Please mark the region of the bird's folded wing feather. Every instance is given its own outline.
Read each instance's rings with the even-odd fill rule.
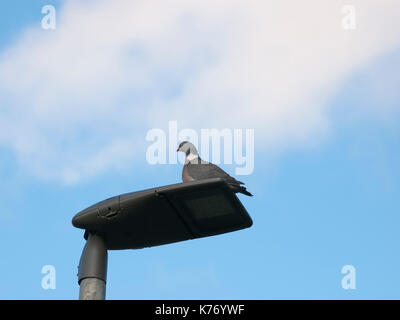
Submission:
[[[235,179],[228,174],[222,169],[215,165],[211,163],[206,163],[208,164],[190,164],[187,166],[188,172],[191,177],[196,180],[211,178],[221,178],[226,179],[227,182],[233,184],[239,185],[244,183]]]

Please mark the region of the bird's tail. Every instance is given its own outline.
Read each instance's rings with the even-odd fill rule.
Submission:
[[[252,197],[254,195],[252,194],[251,193],[247,191],[245,187],[241,187],[241,190],[239,192],[245,195]]]
[[[252,197],[253,195],[249,192],[247,191],[246,187],[243,186],[230,184],[229,186],[230,186],[233,191],[237,193],[241,193],[245,195],[250,196]]]

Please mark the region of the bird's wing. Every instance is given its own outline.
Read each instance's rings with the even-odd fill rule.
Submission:
[[[188,173],[193,179],[198,180],[210,178],[221,178],[225,179],[228,183],[240,185],[244,183],[242,182],[241,182],[232,177],[219,167],[211,163],[200,163],[198,164],[188,164],[187,167]]]

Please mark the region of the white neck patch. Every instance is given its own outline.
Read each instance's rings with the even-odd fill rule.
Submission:
[[[192,154],[190,154],[186,156],[186,161],[189,162],[199,157],[197,156],[199,155]]]

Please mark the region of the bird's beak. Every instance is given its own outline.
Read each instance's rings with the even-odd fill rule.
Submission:
[[[179,151],[179,147],[176,151],[177,153]]]

